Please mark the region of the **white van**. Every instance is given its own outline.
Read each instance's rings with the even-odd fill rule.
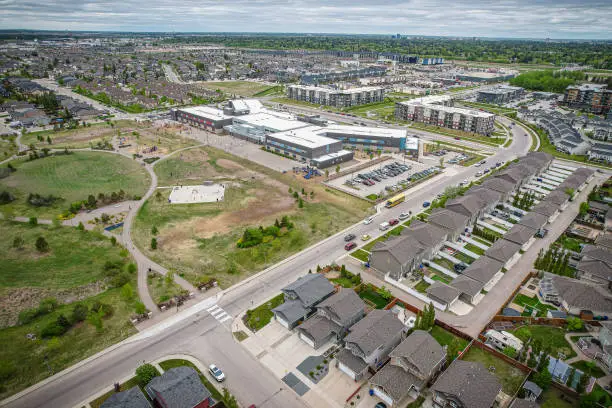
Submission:
[[[380,224],[379,227],[380,230],[383,231],[387,230],[390,226],[389,222],[384,222]]]

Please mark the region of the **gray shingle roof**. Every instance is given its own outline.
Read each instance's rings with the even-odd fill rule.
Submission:
[[[583,281],[551,274],[545,272],[545,277],[550,277],[554,287],[558,293],[560,298],[567,302],[570,307],[574,307],[579,309],[612,313],[612,296],[605,285],[590,284]]]
[[[460,275],[452,280],[450,284],[451,286],[455,287],[458,291],[471,297],[478,295],[484,287],[483,283],[464,275]]]
[[[309,307],[315,304],[334,292],[334,287],[323,275],[316,273],[312,274],[308,274],[299,278],[295,281],[283,288],[282,291],[286,293],[290,292],[295,294],[302,303],[304,307]]]
[[[363,300],[358,296],[354,290],[350,289],[341,289],[339,292],[326,299],[316,307],[319,308],[328,310],[340,324],[344,326],[358,313],[364,311],[366,306]]]
[[[451,395],[461,401],[464,407],[473,408],[488,408],[492,407],[498,394],[502,388],[500,382],[493,374],[489,373],[483,365],[479,363],[460,360],[455,360],[440,376],[432,387],[433,392],[440,392]]]
[[[546,196],[545,200],[552,203],[557,205],[561,205],[565,203],[569,200],[569,196],[565,193],[564,189],[555,189]]]
[[[605,233],[607,234],[602,234],[597,237],[595,241],[596,246],[598,246],[604,248],[612,249],[612,234],[610,233]]]
[[[432,212],[428,218],[428,222],[437,226],[448,229],[448,230],[455,231],[461,228],[465,227],[468,220],[468,217],[462,214],[457,213],[446,209],[436,208]]]
[[[490,257],[486,256],[482,256],[473,262],[463,273],[463,275],[467,276],[477,281],[481,282],[485,284],[491,280],[495,274],[501,270],[504,263]]]
[[[440,361],[446,356],[446,352],[442,346],[427,332],[422,330],[415,330],[390,353],[390,356],[394,358],[400,358],[410,363],[411,366],[417,370],[420,378],[425,378],[429,376]]]
[[[481,184],[482,187],[490,189],[498,192],[504,194],[513,191],[516,185],[506,180],[495,177],[492,178],[490,178]]]
[[[426,223],[418,220],[413,220],[409,227],[405,228],[401,233],[402,236],[407,236],[415,240],[423,246],[426,247],[431,247],[435,246],[444,240],[447,233],[445,230],[433,224]]]
[[[549,202],[545,197],[545,199],[541,201],[537,204],[531,209],[531,212],[535,212],[546,216],[549,217],[556,213],[559,209],[559,205]]]
[[[548,217],[542,214],[534,212],[529,212],[520,219],[519,224],[524,225],[530,227],[534,229],[539,229],[545,226],[548,221]]]
[[[147,393],[152,397],[158,394],[164,401],[166,406],[175,408],[186,407],[194,407],[206,399],[211,397],[211,393],[205,388],[198,374],[193,368],[184,366],[170,369],[160,376],[152,379],[146,387]]]
[[[341,363],[349,368],[356,373],[360,373],[364,371],[369,365],[362,359],[352,354],[351,350],[343,349],[336,354],[336,359]]]
[[[328,319],[322,316],[315,315],[297,327],[299,331],[302,331],[310,336],[316,342],[322,341],[328,337],[333,333],[340,333],[341,327],[335,323]]]
[[[384,242],[379,242],[375,244],[371,251],[372,253],[382,251],[386,251],[401,264],[404,265],[410,261],[425,249],[422,245],[414,241],[413,237],[402,235],[404,236],[392,236]]]
[[[101,408],[151,408],[151,405],[137,385],[125,391],[113,394],[105,401],[102,403]]]
[[[498,261],[504,263],[511,259],[521,248],[521,246],[515,243],[506,240],[502,238],[497,240],[489,249],[485,251],[485,255]]]
[[[482,199],[476,194],[465,194],[467,195],[457,197],[446,202],[445,208],[451,211],[465,215],[470,217],[476,214],[481,210],[487,206],[487,202]]]
[[[420,389],[424,386],[424,381],[420,380],[415,376],[399,367],[391,364],[388,364],[377,372],[369,381],[372,384],[382,387],[386,394],[393,398],[394,402],[400,402],[409,392],[412,385],[416,386],[414,387]]]
[[[303,307],[300,301],[296,301],[288,300],[282,304],[272,310],[272,312],[280,314],[288,323],[293,323],[304,317],[305,315],[309,313],[309,309]]]
[[[426,289],[427,294],[440,300],[448,304],[452,303],[459,295],[459,291],[455,288],[438,281],[436,281],[430,286]]]
[[[517,244],[522,245],[528,242],[532,238],[533,238],[537,230],[533,228],[520,224],[515,224],[504,236],[503,238],[509,241],[513,242]]]
[[[582,249],[581,254],[583,257],[583,259],[587,258],[599,260],[603,262],[612,267],[612,252],[604,248],[602,248],[592,245],[585,245]]]
[[[523,399],[516,398],[512,403],[511,402],[510,408],[538,408],[538,404],[534,401]]]
[[[353,343],[359,347],[366,357],[375,351],[379,347],[388,343],[399,333],[406,327],[403,324],[391,311],[385,310],[378,310],[376,309],[367,314],[364,318],[352,326],[348,335],[345,339],[345,343]]]
[[[484,200],[487,204],[495,203],[501,201],[501,195],[499,192],[483,187],[476,187],[472,188],[468,191],[468,195],[476,195]]]

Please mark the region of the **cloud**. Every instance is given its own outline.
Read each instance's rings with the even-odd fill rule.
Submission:
[[[577,38],[612,39],[612,2],[600,0],[501,0],[497,1],[471,0],[442,1],[426,0],[337,0],[332,2],[321,0],[149,0],[65,0],[60,2],[53,0],[0,0],[0,27],[61,30],[167,31],[186,32],[280,32],[388,34],[497,37]]]

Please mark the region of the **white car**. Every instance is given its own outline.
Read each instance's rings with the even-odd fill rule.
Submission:
[[[364,225],[368,225],[372,223],[373,221],[373,217],[366,217],[368,218],[364,219],[363,223]]]
[[[225,377],[224,373],[214,364],[210,364],[209,366],[209,370],[210,374],[214,377],[217,382],[221,382],[224,381]]]
[[[401,220],[402,220],[406,219],[410,217],[410,213],[404,213],[404,212],[400,214],[398,218]]]

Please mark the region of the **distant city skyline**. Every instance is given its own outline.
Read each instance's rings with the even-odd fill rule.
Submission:
[[[68,0],[64,1],[0,0],[0,29],[12,29],[179,32],[273,32],[359,34],[392,34],[433,36],[578,39],[612,40],[612,2],[599,0],[503,0],[495,2],[459,0],[452,2],[425,0],[400,1],[394,0],[338,0],[333,2],[318,0],[183,0],[179,2],[171,0],[150,0],[145,3],[133,0]]]

